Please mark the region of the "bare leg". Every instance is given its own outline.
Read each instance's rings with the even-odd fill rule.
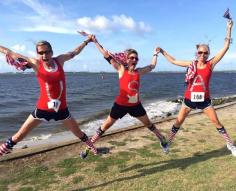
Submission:
[[[147,114],[144,115],[140,117],[137,117],[137,119],[141,121],[146,127],[150,127],[152,124],[148,116],[147,115]]]
[[[214,108],[213,107],[209,107],[205,109],[204,108],[204,113],[208,116],[211,121],[216,127],[217,128],[221,128],[223,126],[220,122],[218,118]]]
[[[84,133],[82,132],[74,118],[69,118],[71,119],[64,120],[63,123],[74,135],[81,139],[84,135]]]
[[[74,118],[69,118],[71,119],[64,120],[63,123],[74,135],[81,139],[94,154],[97,154],[97,150],[94,146],[93,144],[84,132],[81,131],[77,123]]]
[[[20,141],[35,127],[39,125],[42,121],[34,118],[32,117],[34,116],[30,115],[29,116],[18,131],[17,133],[12,136],[12,140],[16,143]]]
[[[191,109],[187,107],[183,106],[182,106],[180,110],[177,118],[173,126],[169,135],[168,140],[169,145],[171,144],[180,127],[183,123],[188,114],[190,113]]]
[[[233,145],[233,142],[226,131],[226,130],[220,122],[218,118],[214,108],[213,107],[209,107],[205,109],[204,112],[209,118],[215,126],[220,134],[222,135],[225,140],[228,146],[229,145]]]
[[[10,152],[15,144],[23,139],[29,132],[31,130],[35,127],[41,123],[41,121],[37,119],[36,119],[32,117],[34,116],[30,115],[23,124],[16,134],[15,134],[4,143],[0,146],[0,156],[9,152]]]
[[[101,127],[102,130],[105,131],[109,129],[117,120],[113,118],[109,115],[106,120]]]
[[[144,116],[138,117],[136,118],[139,120],[150,130],[158,137],[161,142],[163,142],[161,141],[165,138],[164,137],[156,127],[150,120],[148,116],[147,115],[146,113]]]
[[[176,120],[174,124],[174,126],[179,127],[182,125],[185,119],[190,112],[192,110],[190,108],[183,106],[182,106],[179,112]]]
[[[165,138],[161,133],[156,127],[155,125],[151,123],[150,119],[148,118],[147,113],[146,115],[139,117],[136,118],[139,119],[149,130],[153,132],[160,141],[160,144],[162,148],[163,152],[167,154],[169,152],[169,148],[168,143]]]

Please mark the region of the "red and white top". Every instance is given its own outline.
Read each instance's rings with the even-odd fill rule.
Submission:
[[[120,93],[116,98],[115,102],[120,105],[125,106],[131,106],[138,105],[140,102],[139,96],[140,78],[138,71],[134,71],[131,75],[128,71],[129,70],[125,70],[123,76],[119,79],[120,89]]]
[[[205,95],[203,97],[204,100],[203,101],[208,98],[210,98],[210,93],[209,86],[210,78],[211,80],[212,70],[211,65],[209,61],[207,61],[205,67],[206,68],[201,69],[197,68],[195,76],[188,84],[187,89],[186,89],[184,97],[191,100],[191,96],[192,98],[194,93],[200,94],[198,93],[204,93],[201,95]]]
[[[66,87],[65,76],[64,71],[62,67],[54,57],[53,59],[55,66],[54,70],[49,70],[44,67],[43,62],[44,61],[40,60],[39,65],[37,76],[38,81],[40,88],[40,94],[36,107],[39,109],[49,111],[54,111],[54,109],[49,109],[48,102],[55,99],[55,100],[59,100],[60,102],[59,110],[64,109],[67,107],[66,98]]]

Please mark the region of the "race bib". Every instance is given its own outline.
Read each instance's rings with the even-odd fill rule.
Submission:
[[[128,94],[128,100],[129,98],[128,103],[137,103],[138,101],[138,94],[133,95],[135,96],[129,96]]]
[[[48,108],[51,109],[52,109],[56,112],[58,112],[61,102],[62,101],[55,99],[53,99],[49,101],[48,104]]]
[[[194,102],[204,102],[205,92],[191,92],[191,101]]]

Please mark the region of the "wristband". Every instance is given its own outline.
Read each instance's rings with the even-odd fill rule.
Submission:
[[[230,41],[228,42],[232,43],[232,40],[234,39],[226,37],[225,40],[226,41]]]

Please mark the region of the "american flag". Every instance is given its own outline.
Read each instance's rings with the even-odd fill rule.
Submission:
[[[88,36],[89,34],[87,32],[83,31],[76,31],[83,36]]]
[[[113,53],[109,52],[109,53],[116,61],[117,62],[123,65],[126,65],[127,55],[125,52]]]
[[[186,74],[185,83],[189,83],[195,76],[197,68],[196,63],[194,60],[189,66],[187,69]]]
[[[21,58],[19,58],[15,59],[11,57],[11,56],[7,54],[6,57],[6,62],[10,65],[14,66],[17,70],[21,70],[23,71],[28,68],[32,68],[28,65],[28,63],[25,59]]]
[[[223,16],[223,17],[227,19],[232,19],[229,12],[229,8],[228,7]]]

